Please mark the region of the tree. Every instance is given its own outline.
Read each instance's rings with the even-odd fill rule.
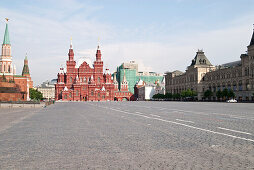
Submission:
[[[178,93],[175,94],[174,93],[172,97],[175,99],[180,99],[181,97],[182,96]]]
[[[206,90],[204,93],[204,97],[207,98],[209,98],[209,101],[213,95],[212,91],[210,90]]]
[[[221,90],[220,90],[216,92],[216,96],[219,101],[221,97],[222,99],[222,94]]]
[[[189,89],[182,91],[180,95],[182,98],[192,98],[198,95],[197,94],[195,91],[194,91],[190,89]]]
[[[171,99],[172,98],[172,94],[170,93],[166,93],[165,95],[165,99]]]
[[[228,98],[235,98],[235,93],[231,90],[229,90],[228,93]]]
[[[41,92],[40,92],[36,89],[30,88],[29,90],[30,98],[33,100],[42,100],[43,98],[43,96]]]
[[[153,97],[151,98],[156,99],[164,99],[165,97],[165,95],[163,94],[158,93],[158,94],[153,95]]]
[[[222,97],[225,98],[229,97],[228,96],[228,89],[226,88],[224,89],[223,89],[222,93]]]

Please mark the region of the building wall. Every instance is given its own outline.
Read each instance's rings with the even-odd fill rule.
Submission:
[[[142,73],[138,73],[137,70],[134,69],[124,68],[123,65],[122,65],[117,68],[117,72],[116,74],[118,83],[120,89],[120,85],[123,79],[124,73],[124,71],[125,69],[126,79],[128,83],[128,88],[130,92],[134,94],[134,88],[136,84],[139,80],[140,79],[146,82],[147,83],[155,83],[155,81],[159,80],[161,82],[164,76],[156,74],[158,75],[156,76],[154,72],[152,75],[145,75]]]
[[[43,96],[43,98],[50,99],[55,99],[55,87],[38,87],[37,90],[41,92]]]
[[[151,100],[154,94],[156,93],[155,88],[154,86],[144,86],[140,88],[139,89],[138,97],[139,101],[147,100]]]
[[[228,67],[222,67],[220,66],[216,68],[212,66],[189,66],[185,73],[181,73],[177,71],[175,72],[170,72],[166,74],[165,79],[166,77],[166,92],[174,94],[176,93],[180,93],[184,90],[191,89],[198,92],[198,99],[200,100],[204,99],[204,93],[206,90],[210,90],[214,93],[212,99],[216,100],[216,92],[225,88],[230,89],[234,91],[238,100],[254,100],[254,45],[252,44],[246,48],[248,48],[247,54],[243,54],[240,56],[241,60],[239,65],[232,65]]]
[[[18,87],[15,83],[3,82],[0,81],[0,101],[24,101],[25,99],[24,93],[21,92],[19,86]]]
[[[81,65],[77,67],[76,62],[74,59],[74,53],[71,44],[71,48],[69,50],[69,60],[66,61],[66,72],[63,71],[63,68],[60,68],[60,71],[58,75],[57,83],[55,86],[55,100],[76,101],[101,101],[114,100],[114,85],[111,79],[111,74],[107,73],[103,74],[103,62],[101,59],[101,53],[98,46],[96,57],[96,61],[95,61],[92,69],[85,60]]]

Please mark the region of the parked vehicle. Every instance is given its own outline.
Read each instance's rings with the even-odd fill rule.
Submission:
[[[237,103],[237,100],[235,99],[231,99],[226,101],[229,103]]]

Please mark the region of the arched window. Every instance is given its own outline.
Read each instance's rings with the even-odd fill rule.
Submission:
[[[242,81],[240,80],[238,85],[239,87],[239,91],[242,91]]]
[[[7,71],[6,70],[6,65],[4,63],[4,71],[3,72]]]
[[[247,78],[246,83],[246,88],[245,86],[246,90],[249,90],[250,89],[249,85],[250,87],[249,82],[249,80]]]
[[[236,91],[237,90],[237,86],[235,80],[233,83],[233,91]]]
[[[217,87],[217,91],[220,91],[221,89],[220,84],[218,84]]]
[[[228,88],[226,89],[231,90],[231,85],[229,81],[228,84]]]

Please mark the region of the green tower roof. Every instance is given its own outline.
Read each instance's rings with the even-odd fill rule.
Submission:
[[[6,23],[6,25],[4,37],[3,44],[10,44],[9,34],[8,27],[8,23]]]

